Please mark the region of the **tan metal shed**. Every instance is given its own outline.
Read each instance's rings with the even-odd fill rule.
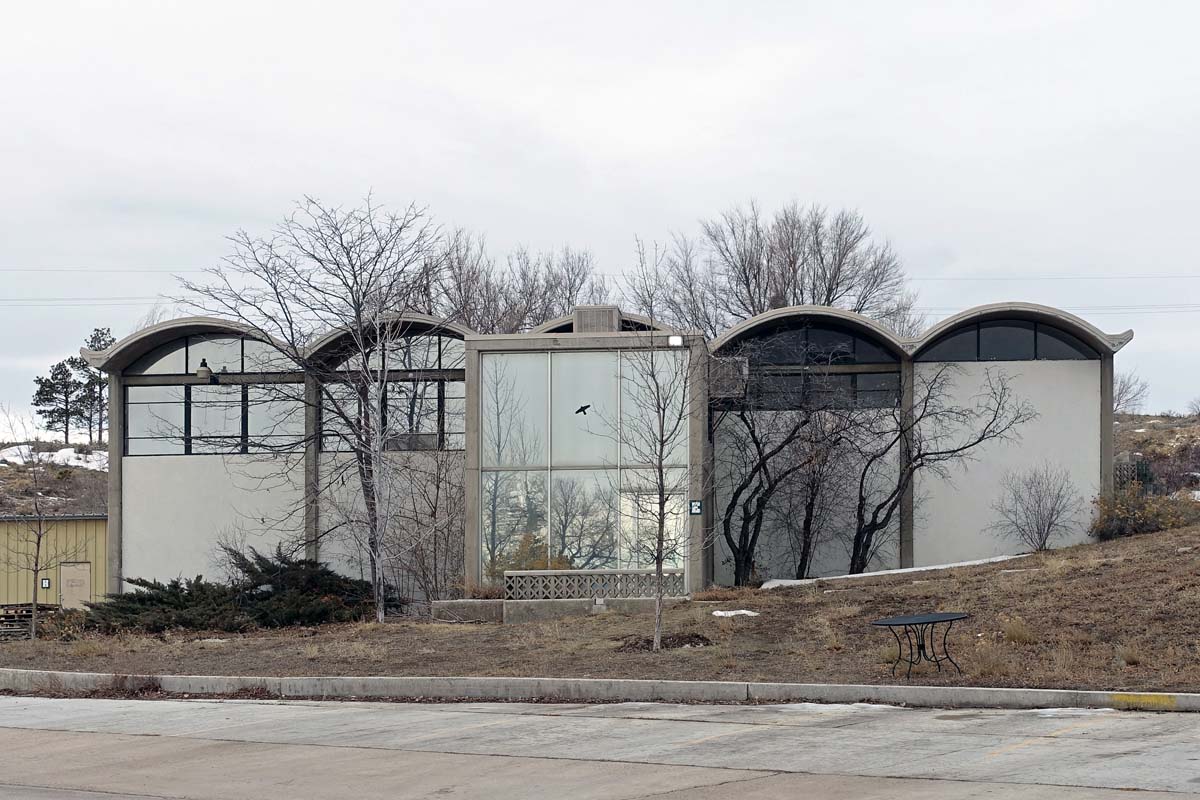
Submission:
[[[39,575],[38,602],[80,608],[83,600],[98,601],[108,593],[106,560],[107,520],[106,515],[64,515],[43,517],[45,532],[42,542],[42,562],[48,566]],[[37,518],[29,516],[0,516],[0,604],[29,603],[33,600],[33,576],[30,568]]]

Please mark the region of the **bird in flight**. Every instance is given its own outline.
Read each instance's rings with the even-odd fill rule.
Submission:
[[[592,406],[589,404],[585,404],[576,410],[575,414],[580,414],[587,415],[587,410]]]

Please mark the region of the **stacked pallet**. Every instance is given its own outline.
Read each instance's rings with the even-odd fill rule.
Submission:
[[[0,641],[27,639],[33,614],[33,606],[29,603],[23,604],[0,604]],[[59,609],[57,605],[38,604],[38,611],[39,624]]]

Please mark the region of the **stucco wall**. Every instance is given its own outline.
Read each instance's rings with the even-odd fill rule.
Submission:
[[[1100,361],[965,362],[954,380],[954,402],[967,405],[983,384],[988,368],[1009,374],[1016,396],[1030,402],[1040,416],[1020,427],[1020,440],[988,443],[974,452],[975,460],[953,468],[950,481],[928,474],[918,476],[915,491],[917,509],[914,518],[914,565],[919,566],[1023,552],[1026,548],[1017,543],[997,538],[988,528],[998,517],[992,506],[1001,494],[1001,480],[1006,471],[1020,471],[1046,462],[1066,468],[1084,501],[1077,532],[1057,545],[1077,543],[1086,539],[1083,523],[1090,517],[1091,500],[1099,491],[1101,463],[1101,365]],[[919,378],[938,368],[939,364],[921,363],[914,365]]]
[[[299,539],[303,532],[302,466],[297,459],[290,479],[281,474],[282,459],[271,462],[257,456],[199,456],[123,457],[123,516],[122,567],[124,576],[166,580],[177,577],[218,576],[219,570],[214,554],[222,536],[235,536],[259,550],[272,550],[279,541]]]

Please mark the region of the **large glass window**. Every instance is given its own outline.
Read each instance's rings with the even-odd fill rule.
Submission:
[[[249,386],[247,390],[247,426],[248,448],[250,452],[269,452],[290,447],[305,439],[305,406],[303,396],[304,386],[296,384],[276,384],[267,386]]]
[[[481,511],[481,544],[484,576],[493,580],[503,579],[504,570],[547,569],[562,563],[552,561],[549,555],[546,524],[547,518],[546,488],[548,473],[544,471],[520,470],[516,471],[487,471],[482,474]]]
[[[189,387],[191,397],[189,433],[192,453],[236,453],[242,450],[242,426],[243,414],[241,386],[213,386],[195,385]]]
[[[186,340],[181,339],[157,347],[145,354],[124,370],[125,374],[138,375],[187,374],[187,364]]]
[[[483,353],[481,358],[480,439],[481,450],[481,572],[488,580],[499,580],[507,569],[604,569],[653,565],[652,547],[657,491],[644,467],[660,460],[653,454],[662,453],[668,476],[668,566],[685,562],[689,416],[686,412],[688,382],[686,350],[666,349],[655,351],[561,351],[534,353]]]
[[[268,372],[290,371],[295,368],[290,359],[271,344],[240,336],[204,334],[181,338],[153,349],[124,370],[127,375],[177,375],[194,374],[203,361],[215,373]]]
[[[623,465],[642,465],[659,463],[661,453],[661,463],[686,466],[688,455],[688,429],[689,415],[687,405],[690,380],[688,354],[681,350],[642,350],[621,352],[621,461]]]
[[[687,469],[666,469],[662,475],[661,486],[667,496],[666,506],[660,514],[660,478],[655,469],[622,470],[620,568],[637,569],[651,568],[655,565],[660,521],[663,527],[663,544],[664,568],[682,568],[686,560],[687,550],[686,503]]]
[[[968,324],[947,334],[917,355],[916,360],[924,362],[965,361],[1075,360],[1100,358],[1098,352],[1073,334],[1049,324],[1024,320],[1006,320],[1002,319]]]
[[[302,445],[305,438],[303,388],[300,384],[190,384],[165,386],[126,386],[126,455],[222,454],[291,449]]]
[[[979,333],[979,359],[985,361],[1010,361],[1031,360],[1035,359],[1036,347],[1035,327],[1033,322],[1017,320],[1013,321],[992,321],[981,323]]]
[[[563,563],[565,569],[601,569],[616,568],[618,564],[618,518],[616,470],[558,470],[550,472],[550,512],[549,531],[550,551],[553,558]]]
[[[970,361],[978,360],[978,326],[971,325],[944,336],[918,356],[917,361],[937,361],[941,362]]]
[[[1073,360],[1098,359],[1099,355],[1097,351],[1072,334],[1051,326],[1040,324],[1037,327],[1037,358],[1045,360]]]
[[[548,423],[548,353],[491,354],[486,352],[481,358],[480,374],[481,446],[481,464],[486,467],[547,465]]]
[[[204,362],[215,373],[242,373],[242,339],[238,337],[204,335],[188,337],[188,369],[193,372]]]
[[[554,352],[551,359],[551,437],[552,441],[551,464],[555,466],[616,465],[618,454],[616,429],[617,415],[618,356],[616,352]]]
[[[736,346],[737,354],[748,357],[755,362],[779,365],[792,364],[885,364],[898,363],[899,358],[882,343],[871,337],[837,325],[816,324],[785,327],[785,323],[773,328],[766,328],[743,339]]]
[[[126,388],[126,452],[130,455],[152,455],[181,454],[185,453],[186,419],[185,386],[131,386]]]

